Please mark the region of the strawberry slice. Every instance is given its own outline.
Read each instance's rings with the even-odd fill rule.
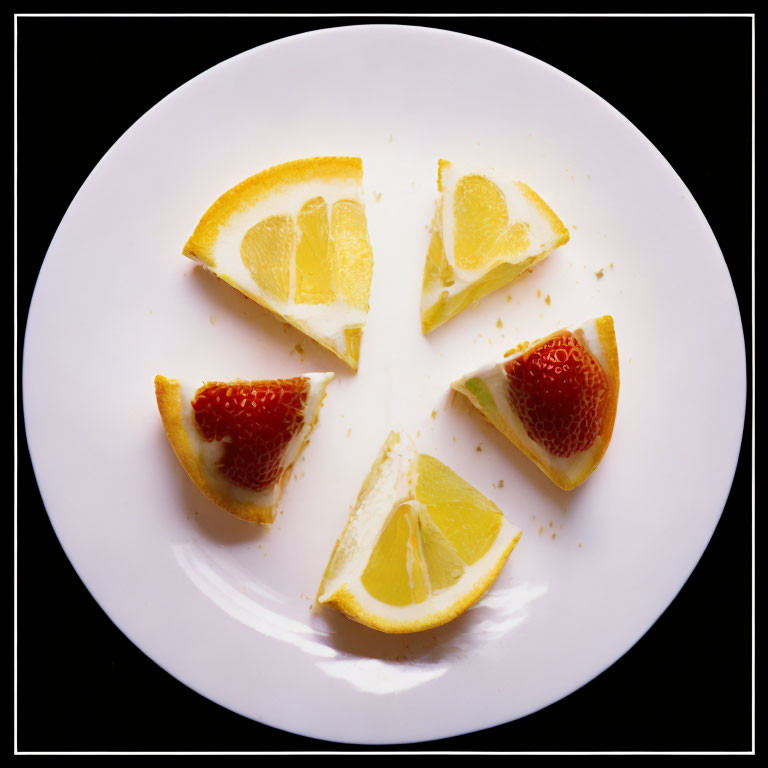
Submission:
[[[219,469],[234,484],[255,491],[260,491],[273,485],[279,477],[283,458],[287,445],[304,424],[304,409],[309,393],[309,381],[305,376],[289,379],[225,383],[216,382],[206,384],[197,391],[192,403],[196,421],[206,441],[224,441],[224,453],[218,464]]]
[[[532,348],[505,364],[504,369],[507,377],[509,398],[530,438],[541,445],[553,456],[564,457],[589,449],[600,434],[609,391],[608,378],[599,363],[571,332],[563,331]]]

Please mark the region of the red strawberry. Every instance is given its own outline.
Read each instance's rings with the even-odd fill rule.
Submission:
[[[197,423],[207,441],[224,441],[224,453],[218,467],[234,484],[256,491],[262,490],[274,484],[278,478],[285,449],[290,440],[301,428],[304,422],[303,411],[309,392],[309,381],[304,376],[291,379],[225,383],[217,382],[208,384],[198,390],[192,403]]]
[[[589,448],[600,433],[609,389],[608,380],[598,361],[579,342],[575,335],[567,331],[563,331],[505,364],[510,401],[527,431],[528,436],[555,456],[566,457]]]

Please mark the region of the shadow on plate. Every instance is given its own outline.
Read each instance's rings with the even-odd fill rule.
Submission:
[[[258,334],[259,342],[264,349],[264,358],[271,358],[274,354],[292,358],[305,371],[333,371],[337,377],[352,377],[356,373],[345,363],[312,339],[278,317],[202,267],[198,266],[190,273],[194,289],[203,295],[207,304],[214,308],[213,317],[226,314],[228,320],[242,326],[245,332]]]
[[[250,523],[235,517],[219,507],[205,496],[197,487],[181,465],[161,426],[158,431],[158,438],[164,445],[160,452],[168,465],[168,474],[176,480],[180,502],[175,511],[184,516],[205,538],[224,545],[258,541],[269,532],[267,528],[256,523]]]
[[[452,390],[446,397],[445,413],[448,418],[471,425],[470,429],[477,433],[478,443],[483,451],[490,450],[500,453],[509,465],[510,472],[513,473],[512,483],[507,483],[507,487],[514,487],[515,483],[526,484],[533,487],[543,496],[564,512],[576,501],[583,489],[583,485],[568,491],[559,488],[526,456],[519,450],[474,407],[465,396]]]

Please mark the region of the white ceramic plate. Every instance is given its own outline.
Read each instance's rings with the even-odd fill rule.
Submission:
[[[721,253],[703,215],[673,169],[631,124],[591,91],[537,59],[476,38],[423,28],[360,26],[311,33],[265,45],[218,65],[171,94],[129,129],[89,176],[61,223],[41,271],[29,317],[23,383],[29,445],[44,502],[61,543],[88,589],[121,630],[158,664],[199,693],[250,718],[310,737],[364,743],[408,742],[451,736],[519,718],[574,691],[624,654],[662,613],[688,577],[710,539],[730,488],[741,439],[745,401],[745,352],[735,296]],[[488,595],[463,617],[434,632],[390,638],[311,605],[319,579],[365,474],[390,428],[405,427],[421,449],[440,458],[489,495],[524,532],[521,542]],[[249,174],[293,158],[338,154],[362,156],[375,261],[371,308],[357,376],[331,355],[183,258],[180,249],[202,213],[218,195]],[[283,513],[269,532],[228,517],[199,494],[179,465],[162,430],[153,393],[153,375],[206,378],[290,376],[313,370],[335,370],[318,427],[284,496]],[[517,343],[606,312],[615,316],[622,381],[613,441],[597,472],[578,490],[563,493],[464,403],[449,396],[449,382]],[[423,338],[419,328],[419,296],[440,158],[508,168],[543,196],[571,229],[571,241],[524,278]],[[698,362],[714,347],[725,375],[703,376]]]

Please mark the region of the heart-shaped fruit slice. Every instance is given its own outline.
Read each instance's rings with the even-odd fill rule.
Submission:
[[[422,331],[426,334],[491,292],[513,281],[570,239],[568,230],[541,197],[527,185],[496,169],[476,170],[440,159],[438,166],[438,200],[432,227],[432,234],[423,276],[421,310]]]

